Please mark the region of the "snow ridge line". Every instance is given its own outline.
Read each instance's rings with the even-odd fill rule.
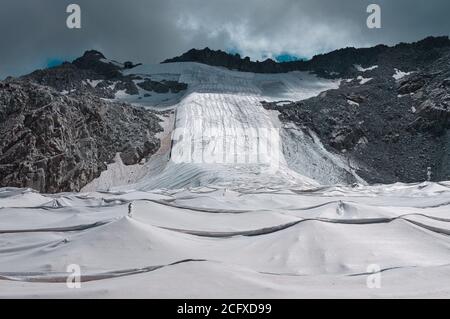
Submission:
[[[90,224],[86,224],[71,226],[63,227],[47,228],[25,229],[0,230],[0,234],[26,233],[39,232],[70,232],[81,231],[98,227],[105,225],[111,222],[112,222],[112,220],[108,220],[106,221],[100,221]]]
[[[149,266],[141,268],[120,270],[99,273],[80,276],[80,282],[85,282],[102,280],[127,276],[151,272],[163,268],[185,263],[196,262],[201,262],[208,261],[205,259],[186,259],[178,261],[169,264],[161,265]],[[25,273],[20,272],[14,273],[8,273],[0,273],[0,280],[41,283],[63,283],[67,282],[67,278],[71,274],[67,273],[38,273],[40,272],[32,273],[27,272]]]
[[[450,229],[445,229],[431,226],[415,221],[409,219],[402,216],[387,218],[357,219],[341,219],[315,218],[307,218],[281,225],[253,230],[232,232],[213,232],[203,231],[187,230],[164,227],[159,227],[164,229],[201,237],[226,238],[237,236],[245,236],[250,237],[270,234],[290,228],[305,222],[318,222],[334,224],[355,225],[387,224],[397,220],[402,220],[433,232],[445,235],[450,236]],[[435,219],[425,215],[419,215],[428,218]],[[445,222],[450,222],[450,220],[446,220]],[[416,214],[408,214],[407,216]]]

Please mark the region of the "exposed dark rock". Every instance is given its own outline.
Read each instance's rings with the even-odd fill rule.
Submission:
[[[344,126],[346,127],[338,127],[334,129],[331,133],[329,144],[336,149],[341,151],[351,149],[355,146],[363,135],[362,131],[359,127],[353,128],[355,127]]]
[[[119,63],[108,62],[103,54],[94,50],[90,51],[86,51],[83,56],[73,61],[72,64],[81,69],[91,70],[99,74],[104,76],[108,79],[117,78],[121,76],[120,70],[124,67]]]
[[[0,81],[0,186],[31,187],[42,192],[77,191],[100,174],[112,160],[117,152],[122,152],[122,158],[126,164],[134,164],[154,153],[159,148],[159,141],[154,135],[162,129],[159,124],[159,119],[151,112],[125,104],[107,102],[89,93],[66,96],[51,88],[33,83],[27,79]]]
[[[153,81],[148,79],[147,78],[144,82],[138,83],[138,86],[147,91],[153,91],[157,93],[167,93],[170,91],[169,87],[160,82]]]
[[[124,70],[125,69],[131,69],[140,65],[142,65],[142,63],[134,64],[134,63],[130,61],[127,61],[123,63]]]
[[[116,83],[114,89],[117,90],[125,90],[125,94],[126,93],[130,95],[135,95],[139,94],[139,91],[136,85],[132,80],[132,78],[128,77],[124,77],[120,81]]]
[[[411,77],[404,81],[402,81],[398,89],[398,93],[404,95],[414,93],[423,88],[426,83],[426,79],[424,75],[422,74],[420,75],[415,75]]]
[[[138,86],[147,91],[152,91],[158,93],[167,93],[171,92],[174,93],[178,93],[187,89],[187,84],[178,82],[176,81],[164,81],[164,80],[160,82],[153,81],[147,78],[144,82],[138,83]]]
[[[178,57],[177,57],[163,61],[162,63],[183,62],[197,62],[214,66],[219,66],[241,71],[261,73],[277,73],[284,72],[287,70],[284,65],[276,62],[270,59],[268,59],[262,62],[252,62],[248,56],[242,59],[239,54],[232,55],[220,50],[215,51],[208,48],[201,50],[193,49]]]
[[[347,96],[346,96],[348,101],[349,100],[356,103],[362,103],[366,101],[367,99],[367,98],[361,95],[355,94],[356,93],[352,93]]]

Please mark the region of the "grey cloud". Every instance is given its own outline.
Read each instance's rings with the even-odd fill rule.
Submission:
[[[91,48],[101,50],[109,57],[121,60],[127,59],[148,63],[156,63],[166,58],[177,55],[193,47],[201,48],[207,46],[216,49],[235,49],[256,59],[285,52],[301,56],[308,56],[347,46],[368,46],[380,43],[392,44],[403,41],[414,41],[430,35],[449,35],[450,21],[447,16],[450,6],[449,0],[431,0],[426,2],[419,0],[271,0],[78,0],[2,0],[0,15],[0,25],[2,32],[0,55],[1,62],[0,77],[25,73],[43,65],[49,57],[74,57]],[[82,9],[82,30],[68,30],[65,25],[66,16],[65,9],[69,3],[78,3]],[[368,30],[365,23],[367,17],[366,8],[369,3],[379,3],[382,8],[382,30]]]

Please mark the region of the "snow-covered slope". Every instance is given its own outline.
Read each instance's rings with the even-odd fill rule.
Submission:
[[[239,72],[195,63],[172,63],[168,64],[140,66],[126,72],[144,78],[160,81],[165,79],[187,83],[189,88],[183,95],[171,100],[164,94],[160,95],[161,103],[157,99],[159,94],[152,94],[151,101],[142,91],[140,96],[121,96],[121,98],[151,108],[166,107],[169,100],[177,111],[173,136],[173,146],[166,169],[160,174],[155,175],[153,171],[145,177],[136,181],[128,189],[148,190],[162,188],[179,188],[191,186],[213,185],[225,185],[233,187],[259,187],[291,184],[309,186],[307,185],[346,183],[349,175],[355,175],[344,160],[329,153],[309,135],[298,138],[299,130],[294,130],[298,136],[293,136],[292,127],[283,127],[278,120],[276,112],[262,108],[261,101],[297,101],[314,96],[325,90],[336,88],[340,81],[325,80],[305,72],[292,72],[284,74],[259,74]],[[306,157],[298,158],[299,154],[307,154]],[[96,185],[107,184],[97,180]],[[363,181],[356,176],[356,180]]]
[[[0,296],[83,297],[332,297],[442,297],[450,295],[450,249],[448,212],[450,189],[449,183],[433,184],[426,183],[414,185],[399,184],[373,187],[324,187],[306,191],[294,188],[241,191],[208,187],[166,192],[147,192],[40,195],[26,190],[4,189],[0,194],[2,220],[0,230]],[[81,289],[70,289],[66,287],[67,265],[76,264],[81,267]],[[369,289],[367,281],[373,269],[380,269],[381,288]],[[133,203],[132,217],[127,217],[127,205]]]
[[[166,119],[166,131],[161,134],[162,148],[149,162],[129,167],[116,163],[78,194],[45,195],[22,189],[0,189],[0,297],[175,297],[179,298],[242,297],[450,297],[450,226],[450,183],[403,184],[366,186],[339,155],[328,153],[313,132],[302,132],[298,127],[281,127],[276,114],[263,108],[260,101],[300,100],[337,86],[338,82],[319,79],[307,73],[267,74],[241,73],[194,63],[174,63],[154,66],[142,66],[128,71],[145,78],[174,80],[189,84],[188,92],[176,96],[154,95],[150,98],[123,96],[119,97],[152,108],[174,107],[175,113]],[[70,289],[66,284],[70,264],[81,267],[81,289]],[[361,182],[352,186],[342,186],[350,177]],[[377,271],[376,288],[371,280],[372,271]]]

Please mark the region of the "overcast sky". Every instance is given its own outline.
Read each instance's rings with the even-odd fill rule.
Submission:
[[[381,43],[389,44],[414,41],[430,35],[450,35],[450,1],[446,0],[274,0],[51,0],[1,0],[0,23],[1,36],[0,57],[0,77],[23,74],[44,66],[52,59],[70,59],[78,56],[88,49],[98,49],[108,57],[119,60],[128,60],[147,63],[156,63],[190,49],[207,47],[242,53],[255,60],[286,53],[302,57],[307,57],[348,46],[369,46]],[[82,27],[79,31],[66,28],[66,6],[71,3],[80,4],[82,11]],[[368,29],[366,25],[367,14],[366,9],[369,3],[378,3],[382,9],[382,29]]]

